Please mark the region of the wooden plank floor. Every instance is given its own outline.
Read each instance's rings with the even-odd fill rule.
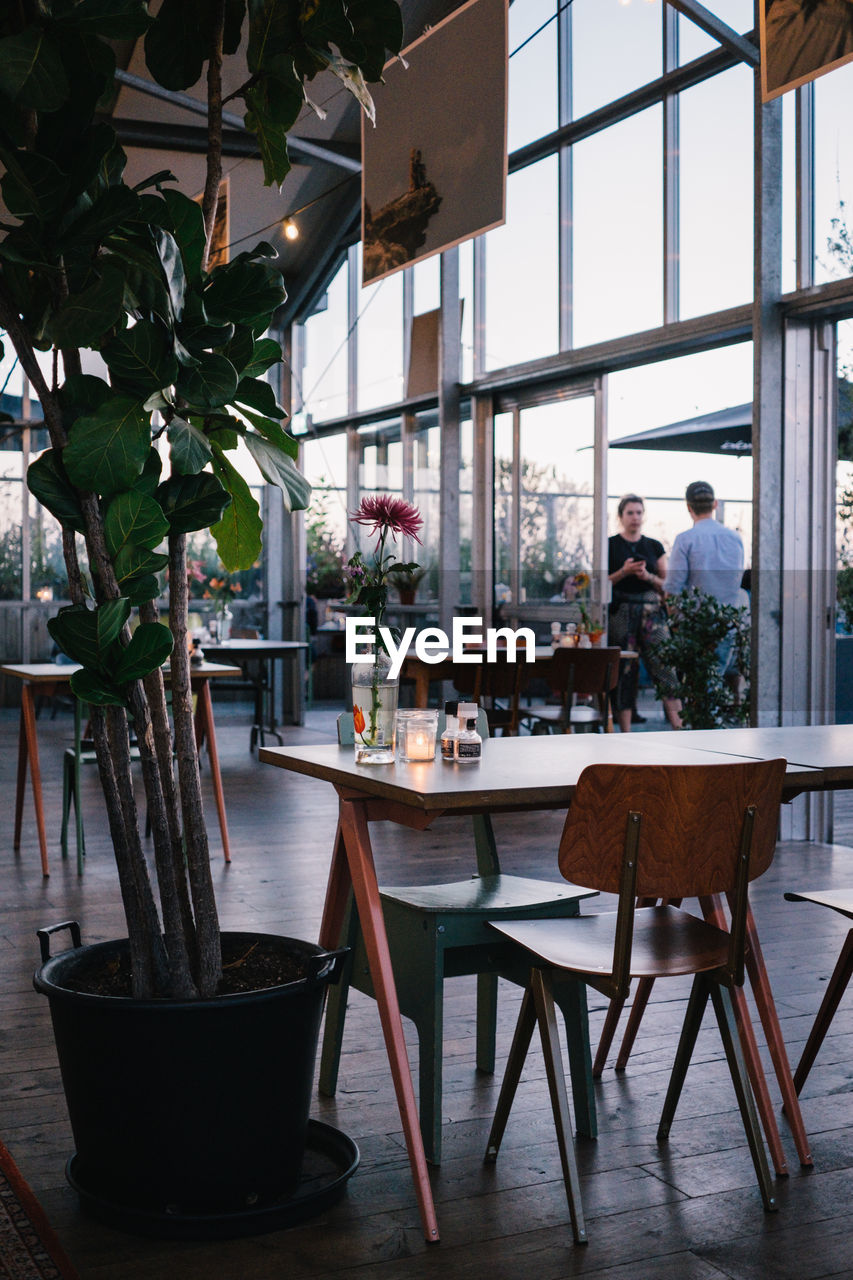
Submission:
[[[674,982],[656,993],[628,1070],[618,1078],[609,1068],[598,1087],[601,1136],[578,1147],[591,1243],[581,1250],[572,1246],[540,1055],[531,1056],[497,1166],[484,1167],[482,1156],[499,1080],[473,1070],[474,1003],[471,979],[448,985],[443,1165],[432,1174],[442,1238],[440,1245],[424,1245],[374,1006],[359,993],[352,997],[338,1097],[315,1100],[313,1115],[345,1130],[359,1143],[363,1162],[340,1204],[309,1223],[269,1235],[217,1244],[148,1242],[83,1218],[62,1173],[71,1146],[46,1004],[32,989],[37,927],[71,917],[80,918],[87,942],[116,936],[122,924],[94,769],[83,784],[89,854],[83,879],[58,854],[62,748],[71,738],[70,714],[39,720],[53,874],[43,882],[29,797],[21,856],[11,853],[18,720],[0,711],[0,785],[2,789],[0,947],[0,1134],[37,1193],[84,1280],[271,1280],[276,1277],[477,1280],[548,1280],[577,1275],[618,1280],[805,1280],[853,1275],[849,1206],[853,1183],[852,1106],[853,991],[847,995],[805,1090],[803,1108],[816,1162],[812,1171],[801,1170],[783,1118],[781,1124],[791,1175],[777,1183],[780,1212],[763,1214],[716,1031],[707,1018],[668,1145],[658,1146],[654,1135],[687,990]],[[325,785],[259,765],[249,754],[247,717],[237,710],[217,715],[234,861],[225,868],[213,821],[213,866],[224,927],[248,927],[316,939],[335,818],[332,793]],[[770,873],[754,886],[753,901],[790,1056],[796,1062],[846,931],[843,920],[819,908],[783,902],[784,888],[853,885],[853,848],[785,844]],[[420,835],[388,827],[374,832],[381,878],[400,883],[406,849],[417,848],[419,874],[436,881],[468,872],[471,858],[467,824],[461,820]],[[554,876],[559,816],[501,817],[497,829],[506,869]],[[511,987],[502,993],[499,1071],[505,1057],[520,994]],[[288,739],[328,740],[334,725],[328,713]],[[595,1037],[604,1015],[601,1000],[590,1001]]]

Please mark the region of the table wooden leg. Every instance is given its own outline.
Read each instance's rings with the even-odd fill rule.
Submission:
[[[231,863],[230,845],[224,799],[213,718],[212,702],[208,680],[201,680],[197,692],[198,701],[197,708],[198,725],[202,739],[206,739],[210,763],[215,802],[218,814],[225,862]]]
[[[40,768],[36,732],[36,724],[34,704],[31,686],[25,683],[22,688],[21,717],[21,729],[25,744],[23,753],[19,744],[19,762],[18,795],[22,802],[23,782],[27,756],[29,761],[43,876],[49,876],[49,871]],[[16,834],[15,849],[20,847],[20,803],[16,819]]]
[[[746,935],[747,941],[746,966],[759,1014],[766,1036],[768,1048],[782,1095],[785,1112],[801,1164],[810,1167],[813,1161],[790,1065],[782,1035],[752,911],[750,906],[747,913]]]
[[[419,1122],[419,1115],[406,1047],[369,835],[364,801],[340,798],[340,832],[350,872],[378,1007],[425,1236],[428,1243],[439,1241],[439,1233]]]
[[[352,881],[346,855],[340,820],[339,818],[336,832],[319,936],[319,945],[330,950],[339,946],[347,904],[352,887]]]
[[[28,755],[26,724],[23,703],[22,703],[19,720],[18,767],[17,767],[15,819],[13,848],[16,853],[20,850],[22,825],[22,819]]]

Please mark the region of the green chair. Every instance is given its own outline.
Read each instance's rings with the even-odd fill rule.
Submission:
[[[445,978],[478,974],[476,1064],[481,1071],[494,1073],[498,976],[524,987],[529,979],[529,967],[512,946],[504,946],[498,935],[486,927],[490,919],[522,920],[579,915],[579,902],[594,893],[576,886],[501,874],[492,826],[487,816],[473,817],[477,873],[466,880],[441,885],[379,886],[401,1014],[414,1021],[419,1043],[419,1092],[420,1122],[427,1159],[437,1165],[441,1158],[442,1108],[443,989]],[[335,1095],[350,986],[374,997],[365,947],[355,905],[351,895],[341,936],[341,944],[352,948],[338,985],[329,988],[319,1081],[321,1094]],[[578,1133],[594,1138],[596,1127],[584,986],[569,980],[554,994],[569,1027],[581,1029],[568,1042]],[[352,715],[344,713],[338,720],[338,741],[345,746],[353,741]],[[485,712],[480,709],[478,730],[484,738],[489,735]],[[449,767],[436,760],[435,768]]]

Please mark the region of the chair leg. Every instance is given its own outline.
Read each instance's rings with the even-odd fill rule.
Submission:
[[[358,932],[358,919],[353,898],[350,894],[340,938],[340,945],[350,946],[350,953],[343,966],[338,982],[328,987],[325,1014],[325,1022],[318,1085],[319,1094],[332,1098],[336,1091],[348,1001],[351,983],[354,948]]]
[[[550,977],[542,969],[534,968],[531,975],[531,986],[540,1034],[565,1186],[575,1242],[580,1244],[588,1242],[580,1192],[579,1177],[575,1159],[573,1132],[565,1083],[565,1078]]]
[[[734,1014],[730,991],[716,983],[711,983],[711,995],[733,1082],[764,1206],[767,1211],[776,1211],[777,1205],[770,1179],[769,1169],[752,1091],[750,1084]]]
[[[476,1069],[492,1075],[495,1069],[495,1055],[498,989],[497,974],[482,973],[477,975],[476,1055]]]
[[[609,1005],[592,1069],[593,1076],[598,1079],[603,1071],[606,1061],[625,1003],[625,999],[612,998]]]
[[[709,993],[707,980],[700,974],[694,978],[669,1084],[657,1133],[658,1142],[668,1140],[670,1130],[707,1003]]]
[[[419,1052],[419,1077],[418,1084],[420,1125],[426,1159],[432,1164],[438,1165],[441,1161],[442,1126],[443,1044],[443,976],[441,970],[436,969],[431,995],[421,1005],[419,1016],[416,1020]]]
[[[817,1055],[842,997],[853,973],[853,928],[848,934],[832,975],[799,1063],[794,1074],[794,1085],[797,1095],[799,1095]]]
[[[67,859],[68,845],[68,829],[73,790],[73,761],[66,755],[63,760],[63,784],[62,815],[60,837],[61,854],[63,859]]]
[[[648,1002],[654,986],[654,978],[640,978],[638,982],[627,1024],[615,1065],[615,1071],[622,1071],[626,1069],[628,1060]]]
[[[586,983],[572,979],[565,980],[557,973],[553,988],[554,1001],[562,1012],[565,1023],[577,1136],[593,1139],[597,1137],[597,1114],[593,1083],[593,1073],[590,1046]]]
[[[484,1159],[488,1164],[496,1161],[534,1029],[536,1017],[532,994],[529,987],[525,989],[494,1117],[488,1139]]]

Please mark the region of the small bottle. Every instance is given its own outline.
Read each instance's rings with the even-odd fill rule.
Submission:
[[[468,763],[479,762],[482,754],[482,739],[476,729],[477,719],[470,718],[465,721],[465,729],[460,729],[455,742],[455,759],[457,763]]]
[[[550,624],[551,636],[551,641],[552,647],[557,647],[560,642],[561,625],[559,621],[555,621]]]
[[[441,757],[443,761],[452,763],[455,758],[454,746],[460,727],[458,716],[458,702],[448,700],[445,704],[446,727],[441,737],[440,743]]]

